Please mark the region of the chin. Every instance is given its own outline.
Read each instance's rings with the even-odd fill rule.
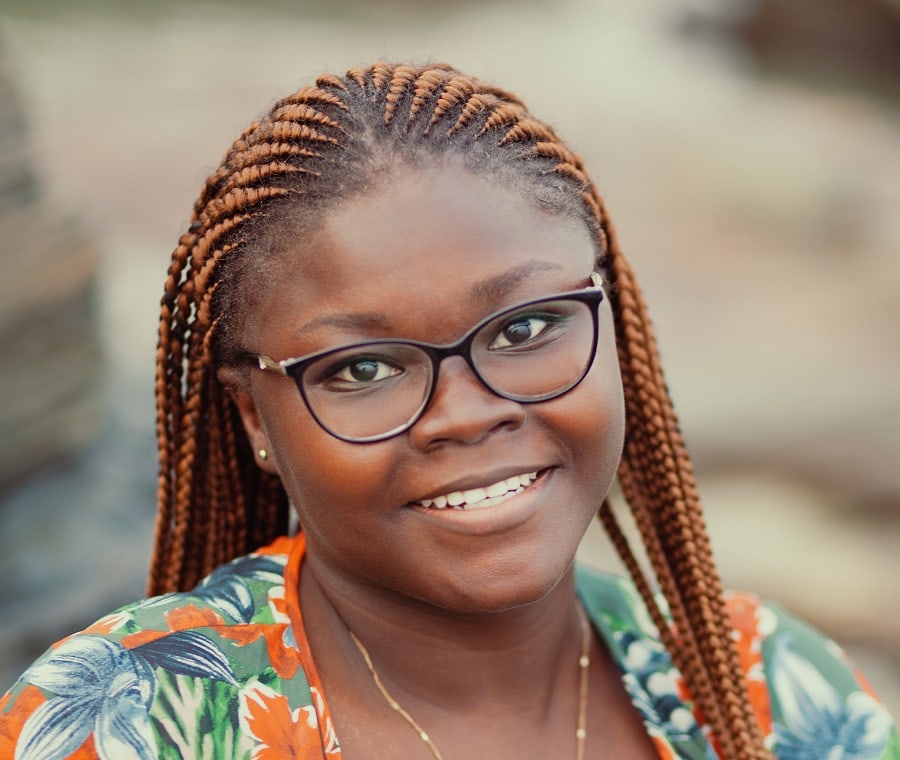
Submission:
[[[533,564],[522,568],[502,570],[483,575],[478,579],[467,582],[461,577],[442,587],[441,600],[434,599],[424,600],[453,612],[474,615],[499,613],[538,603],[553,592],[572,567],[573,562],[558,568],[542,568],[542,573]]]

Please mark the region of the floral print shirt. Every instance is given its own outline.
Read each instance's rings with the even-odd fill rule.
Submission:
[[[284,539],[216,570],[193,591],[160,596],[129,605],[55,645],[24,674],[0,701],[0,760],[132,760],[210,758],[217,760],[339,759],[342,752],[305,635],[298,596],[299,574],[306,543],[302,535]],[[734,622],[734,634],[756,709],[770,748],[780,760],[900,760],[900,743],[890,717],[837,646],[779,609],[747,594],[731,594],[727,600]],[[580,567],[577,572],[578,592],[596,630],[621,668],[623,682],[663,760],[709,760],[717,756],[682,682],[634,587],[627,581]]]

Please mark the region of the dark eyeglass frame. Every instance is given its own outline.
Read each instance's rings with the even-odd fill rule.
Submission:
[[[473,373],[485,387],[497,396],[520,403],[537,403],[559,397],[577,387],[590,370],[597,349],[599,326],[598,309],[605,296],[600,275],[592,272],[591,277],[592,285],[583,289],[555,294],[524,302],[499,310],[481,320],[466,332],[459,340],[449,344],[437,344],[405,339],[373,339],[348,344],[302,356],[277,361],[265,355],[250,355],[246,357],[261,370],[272,371],[293,379],[310,414],[325,431],[336,438],[351,443],[368,443],[386,440],[401,434],[412,427],[421,417],[431,402],[437,383],[440,364],[446,357],[461,356]],[[320,419],[307,396],[303,381],[304,372],[313,363],[325,357],[352,349],[385,343],[418,348],[428,355],[432,363],[429,387],[419,407],[413,412],[408,421],[384,433],[363,437],[346,436],[333,431]],[[588,360],[581,374],[569,385],[537,397],[524,397],[506,393],[496,388],[484,377],[473,361],[471,351],[475,337],[483,327],[507,313],[512,313],[531,305],[560,300],[576,301],[588,305],[593,321],[593,338]]]

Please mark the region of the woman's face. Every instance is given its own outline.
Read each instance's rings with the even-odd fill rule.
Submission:
[[[276,373],[251,370],[250,384],[235,396],[254,448],[266,447],[270,457],[259,465],[279,474],[308,538],[307,567],[333,589],[353,587],[410,597],[447,609],[467,612],[501,610],[540,599],[556,585],[571,565],[578,543],[614,477],[623,442],[624,412],[610,308],[605,300],[600,306],[599,346],[590,372],[576,389],[549,401],[525,405],[498,397],[483,386],[460,356],[443,360],[432,400],[420,419],[407,432],[387,440],[364,444],[344,442],[324,431],[310,414],[293,381]],[[543,212],[513,189],[453,166],[421,171],[403,170],[368,194],[352,198],[329,213],[320,231],[288,251],[284,269],[249,320],[243,343],[249,350],[280,360],[371,338],[413,339],[441,344],[456,340],[481,319],[499,309],[550,294],[587,287],[594,262],[594,248],[584,222]],[[443,494],[483,487],[529,472],[539,476],[527,489],[495,506],[481,509],[438,509],[420,504]]]

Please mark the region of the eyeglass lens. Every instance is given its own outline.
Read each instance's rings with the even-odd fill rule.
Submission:
[[[407,426],[419,415],[431,394],[436,362],[426,348],[405,343],[387,341],[350,347],[328,354],[307,365],[300,381],[303,394],[310,409],[324,427],[339,437],[351,440],[369,440],[384,436]],[[527,304],[499,315],[479,328],[470,340],[470,365],[485,385],[500,396],[524,402],[540,401],[559,395],[579,382],[593,357],[595,318],[590,305],[573,299],[560,299]]]

